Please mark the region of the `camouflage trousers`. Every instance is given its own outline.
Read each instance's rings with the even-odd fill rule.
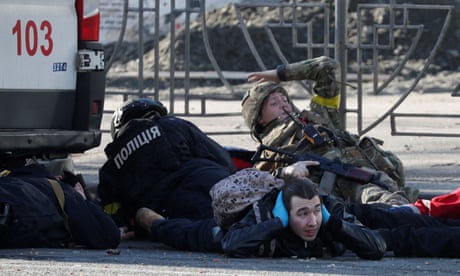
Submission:
[[[346,180],[347,179],[338,179],[335,185],[332,193],[336,196],[343,198],[347,203],[352,204],[365,204],[380,203],[387,204],[395,206],[403,205],[411,203],[404,191],[398,190],[389,190],[372,183],[366,184],[358,183]]]

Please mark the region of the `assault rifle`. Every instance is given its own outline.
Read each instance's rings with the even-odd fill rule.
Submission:
[[[313,153],[297,154],[265,145],[260,145],[251,160],[253,163],[258,161],[279,162],[284,162],[290,164],[300,161],[319,161],[319,166],[311,166],[309,169],[313,171],[317,170],[320,172],[321,180],[319,184],[321,194],[328,194],[331,192],[337,176],[341,176],[347,179],[363,184],[371,183],[379,186],[389,191],[390,187],[379,179],[380,173],[374,170],[357,167],[351,164],[344,163],[338,159],[332,160]],[[275,159],[261,158],[263,151],[269,151],[280,154],[285,157]]]

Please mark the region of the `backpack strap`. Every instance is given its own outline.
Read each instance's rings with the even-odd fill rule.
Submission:
[[[67,213],[66,213],[64,208],[65,204],[65,199],[63,190],[58,181],[51,179],[47,179],[53,189],[59,203],[61,209],[65,227],[70,236],[71,240],[68,245],[68,247],[73,247],[73,237],[70,228],[69,223],[69,219]]]

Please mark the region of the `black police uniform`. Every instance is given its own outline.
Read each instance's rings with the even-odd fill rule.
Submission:
[[[101,202],[109,213],[123,214],[122,217],[133,217],[136,211],[141,207],[147,207],[167,217],[198,218],[209,218],[213,216],[209,192],[210,188],[218,181],[234,172],[234,167],[229,154],[225,149],[207,136],[192,123],[183,119],[172,116],[153,116],[152,118],[132,119],[120,128],[113,142],[108,145],[105,149],[108,160],[100,170],[100,182],[98,188],[98,192]],[[118,202],[122,208],[114,207],[114,202]],[[119,224],[127,221],[120,221]]]
[[[12,170],[7,176],[0,177],[0,202],[5,212],[5,204],[9,204],[7,213],[2,212],[2,222],[0,226],[0,247],[6,248],[13,247],[60,247],[72,244],[85,246],[89,248],[99,249],[116,248],[120,242],[120,231],[111,218],[102,209],[97,203],[86,199],[70,185],[58,180],[64,194],[64,210],[68,217],[69,233],[65,226],[60,205],[57,197],[48,179],[54,179],[44,167],[37,164],[33,164]],[[27,217],[18,217],[18,213],[27,214]],[[43,209],[38,210],[34,208],[38,206]],[[23,232],[27,227],[30,231]]]

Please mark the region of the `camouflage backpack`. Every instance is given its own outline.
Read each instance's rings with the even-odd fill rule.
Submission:
[[[228,229],[233,223],[241,219],[246,213],[249,208],[272,190],[281,188],[284,184],[284,180],[277,178],[268,172],[258,170],[254,168],[246,168],[235,173],[219,181],[211,188],[210,193],[212,200],[212,205],[215,219],[218,225],[224,229]]]

